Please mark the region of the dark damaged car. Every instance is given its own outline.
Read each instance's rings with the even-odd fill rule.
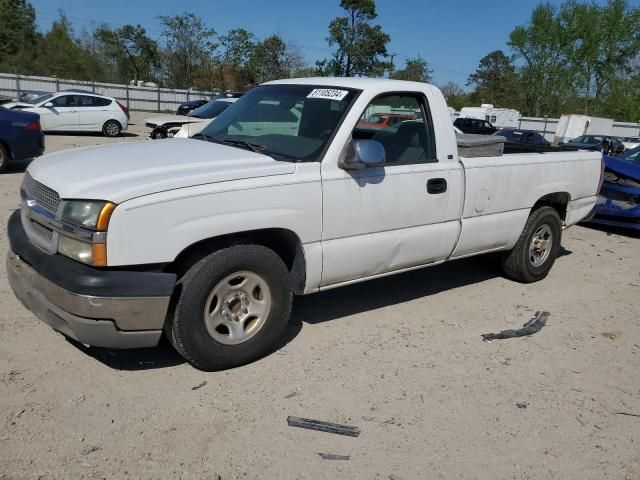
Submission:
[[[604,156],[605,165],[604,180],[596,206],[595,215],[591,221],[596,223],[613,226],[640,230],[640,147],[628,151],[620,157]]]

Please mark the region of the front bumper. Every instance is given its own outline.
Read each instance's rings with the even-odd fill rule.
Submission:
[[[160,338],[176,276],[163,273],[128,271],[114,271],[95,269],[58,255],[49,255],[41,251],[27,240],[19,215],[13,214],[9,222],[10,249],[7,258],[7,271],[9,282],[17,298],[40,319],[57,331],[84,344],[110,348],[135,348],[156,346]]]

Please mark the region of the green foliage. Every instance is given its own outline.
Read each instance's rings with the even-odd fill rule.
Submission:
[[[12,72],[31,72],[31,63],[35,54],[35,48],[37,37],[35,26],[35,9],[25,0],[0,0],[0,70]]]
[[[446,100],[448,105],[456,110],[459,110],[465,106],[468,106],[470,100],[469,97],[459,85],[453,82],[449,82],[444,85],[440,86],[440,90],[441,90]]]
[[[640,53],[640,9],[631,7],[626,0],[610,0],[604,5],[566,0],[558,10],[549,4],[542,4],[535,9],[528,24],[515,29],[510,33],[509,44],[520,62],[518,73],[524,94],[523,109],[525,113],[538,116],[580,111],[585,113],[614,116],[614,112],[627,112],[622,120],[637,120],[627,106],[617,102],[629,101],[624,92],[634,90],[637,77],[637,66],[634,74],[633,62]]]
[[[404,80],[428,83],[432,83],[432,76],[433,72],[430,68],[428,62],[419,56],[415,58],[410,58],[406,60],[405,68],[391,72],[390,78],[398,80]]]
[[[132,78],[135,83],[139,80],[150,80],[155,79],[155,71],[159,65],[160,57],[159,47],[155,41],[147,36],[144,28],[140,26],[126,25],[114,31],[107,26],[100,26],[93,34],[94,41],[91,45],[94,50],[94,55],[100,56],[104,69],[110,67],[109,77],[121,83],[128,83]]]
[[[467,85],[474,85],[475,89],[471,97],[471,101],[475,103],[481,102],[494,104],[498,108],[521,108],[520,93],[522,91],[520,82],[516,73],[516,69],[511,58],[506,55],[501,49],[490,53],[481,59],[477,70],[469,77]]]
[[[347,15],[333,19],[329,26],[329,36],[327,40],[330,46],[337,46],[336,51],[331,59],[324,61],[317,65],[322,75],[349,76],[379,76],[383,75],[388,66],[386,45],[391,41],[389,35],[383,32],[380,25],[372,25],[372,21],[377,17],[374,0],[341,0],[340,4]]]
[[[92,56],[88,50],[84,48],[74,36],[73,30],[67,18],[61,14],[58,20],[54,21],[50,30],[40,40],[37,45],[34,71],[41,75],[82,80],[94,80],[100,71],[100,65],[96,58]]]
[[[163,54],[163,67],[166,83],[179,88],[213,88],[212,79],[210,74],[213,64],[213,54],[219,45],[215,42],[216,32],[205,25],[201,18],[192,13],[185,13],[175,16],[159,16],[164,29],[162,36],[165,42],[165,48]]]

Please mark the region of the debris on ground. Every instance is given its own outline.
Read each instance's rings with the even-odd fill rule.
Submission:
[[[538,311],[532,319],[525,323],[521,329],[515,330],[510,329],[502,331],[498,333],[483,334],[481,335],[483,340],[489,343],[494,340],[499,339],[506,339],[532,335],[540,331],[545,326],[546,322],[550,315],[550,312]]]
[[[526,402],[517,402],[513,404],[520,409],[525,409],[527,408],[529,404]]]
[[[319,456],[324,460],[350,460],[350,456],[348,455],[339,455],[328,453],[318,453]]]
[[[636,414],[627,412],[614,412],[615,415],[631,416],[634,417],[640,417],[640,414]]]
[[[284,398],[286,399],[291,398],[300,394],[297,392],[292,392],[283,397]]]
[[[360,417],[365,421],[378,423],[382,425],[394,425],[401,426],[401,424],[395,417],[387,420],[383,420],[377,419],[374,417],[362,416],[364,417]]]
[[[302,428],[347,436],[358,437],[361,432],[359,428],[354,426],[350,426],[304,418],[288,416],[287,421],[288,425],[294,427]]]
[[[85,394],[79,394],[74,396],[67,402],[70,404],[77,405],[85,401],[86,397]]]
[[[97,446],[88,446],[84,448],[81,453],[84,455],[88,455],[101,449],[101,447]]]
[[[202,381],[201,383],[191,388],[191,390],[197,390],[207,385],[207,381]]]

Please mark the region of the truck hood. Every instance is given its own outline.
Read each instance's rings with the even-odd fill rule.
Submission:
[[[206,119],[199,118],[180,115],[156,115],[145,119],[145,124],[149,126],[156,126],[168,124],[177,124],[196,123],[205,121]]]
[[[118,203],[137,197],[165,191],[206,184],[260,177],[291,174],[295,172],[295,164],[275,160],[268,156],[239,148],[192,139],[168,139],[160,140],[113,144],[62,151],[40,157],[29,165],[28,172],[35,180],[57,191],[61,198],[106,200]]]

